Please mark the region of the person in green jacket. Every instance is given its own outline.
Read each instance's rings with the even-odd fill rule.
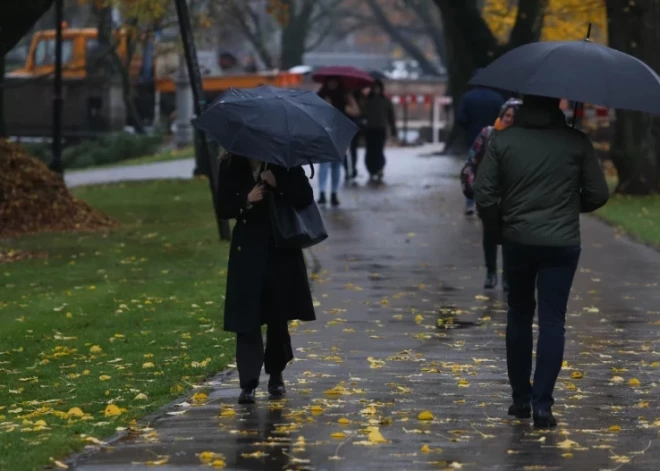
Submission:
[[[508,302],[509,306],[506,336],[508,377],[513,391],[513,403],[508,413],[518,418],[530,418],[533,407],[534,425],[540,427],[557,426],[552,412],[554,387],[563,362],[566,311],[570,292],[580,255],[580,213],[592,212],[606,204],[609,197],[608,187],[590,140],[585,134],[568,126],[558,99],[526,95],[517,114],[514,125],[498,133],[492,138],[474,183],[474,198],[485,229],[503,242],[504,263],[509,283]],[[538,295],[539,317],[539,334],[533,388],[531,384],[533,341],[532,326],[537,302],[536,291]]]

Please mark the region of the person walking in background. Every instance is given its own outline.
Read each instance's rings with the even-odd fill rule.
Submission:
[[[357,168],[358,150],[360,144],[364,139],[364,132],[366,124],[366,119],[364,115],[364,111],[366,102],[366,97],[363,91],[361,90],[355,92],[354,97],[358,106],[360,113],[357,117],[353,118],[353,121],[359,129],[351,142],[349,153],[344,161],[345,175],[346,182],[347,181],[357,178],[358,174]]]
[[[357,118],[360,114],[360,110],[353,95],[344,89],[341,80],[337,77],[329,77],[319,91],[318,95],[350,118]],[[324,163],[319,165],[319,189],[320,191],[318,204],[327,204],[326,194],[328,174],[331,173],[331,202],[332,206],[338,206],[340,203],[338,197],[338,193],[341,176],[341,162],[335,162],[331,163]]]
[[[460,101],[456,115],[454,127],[447,140],[443,153],[448,152],[456,138],[458,131],[458,127],[463,128],[465,133],[466,147],[469,149],[483,128],[491,125],[496,120],[505,101],[501,94],[490,88],[475,86],[465,92]],[[466,198],[465,215],[474,215],[474,202],[471,198]],[[479,71],[481,69],[476,69],[475,76]]]
[[[221,155],[217,201],[219,215],[224,219],[237,219],[232,236],[228,266],[224,315],[224,330],[236,333],[236,356],[241,392],[238,400],[239,404],[251,404],[255,402],[255,390],[258,386],[262,365],[269,376],[268,391],[272,398],[281,398],[286,392],[282,371],[294,357],[287,322],[296,319],[306,321],[316,320],[305,263],[301,249],[279,248],[274,245],[269,211],[265,200],[266,196],[284,199],[296,208],[303,208],[314,202],[312,189],[302,167],[287,169],[274,165],[268,165],[268,169],[259,161],[225,153]],[[267,324],[266,345],[264,349],[261,327]]]
[[[490,140],[495,132],[500,131],[507,128],[513,124],[516,112],[522,101],[510,98],[503,106],[498,117],[493,126],[488,126],[483,129],[470,148],[466,162],[461,172],[461,183],[463,194],[467,199],[472,200],[473,196],[473,183],[477,174],[478,168],[486,152]],[[483,230],[482,242],[487,272],[486,280],[484,284],[484,289],[492,289],[496,287],[497,283],[497,241],[487,231]],[[508,291],[508,283],[506,275],[506,270],[503,270],[502,285],[504,291]]]
[[[371,85],[371,90],[366,101],[364,114],[366,118],[365,138],[366,146],[365,163],[370,176],[370,181],[382,182],[384,166],[386,162],[384,150],[387,139],[389,126],[390,135],[394,137],[397,135],[396,121],[393,104],[384,94],[384,86],[382,81],[377,80]]]
[[[568,126],[557,99],[526,95],[517,114],[514,125],[493,136],[474,183],[474,197],[486,231],[503,240],[504,267],[507,272],[510,290],[508,296],[509,307],[506,340],[508,374],[513,393],[513,402],[508,413],[518,418],[529,418],[533,407],[533,423],[538,427],[555,427],[557,422],[552,413],[554,387],[562,366],[565,340],[565,320],[569,296],[580,255],[580,213],[595,211],[607,202],[609,195],[608,187],[590,140],[585,134]],[[539,333],[533,387],[530,382],[533,356],[533,337],[532,326],[537,303],[535,293],[538,297]]]

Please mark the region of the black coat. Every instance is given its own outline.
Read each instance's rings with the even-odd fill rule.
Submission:
[[[236,219],[229,256],[224,317],[224,330],[243,333],[257,330],[264,324],[272,322],[285,322],[296,319],[306,321],[316,320],[304,258],[301,249],[283,249],[274,247],[268,204],[265,199],[248,209],[247,194],[256,186],[248,160],[240,157],[233,157],[221,162],[217,204],[221,217],[225,219]],[[269,196],[286,200],[296,207],[305,207],[313,202],[313,192],[306,175],[301,167],[288,170],[278,166],[269,165],[278,185]]]

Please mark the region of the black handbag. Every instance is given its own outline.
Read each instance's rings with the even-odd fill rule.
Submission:
[[[282,248],[291,248],[304,249],[318,244],[328,238],[321,214],[315,201],[311,202],[308,206],[298,209],[288,202],[277,198],[271,193],[268,197],[269,210],[275,246]],[[314,169],[312,165],[312,179],[314,174]]]
[[[269,197],[269,205],[270,217],[273,230],[273,234],[276,247],[285,248],[293,248],[304,249],[318,244],[328,238],[318,206],[314,201],[304,208],[298,209],[286,201],[278,199],[271,194]]]

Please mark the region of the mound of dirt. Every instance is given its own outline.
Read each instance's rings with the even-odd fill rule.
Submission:
[[[50,171],[44,163],[28,154],[22,146],[0,139],[0,237],[11,237],[29,233],[60,231],[93,231],[106,229],[117,225],[118,223],[72,195],[60,176]]]

